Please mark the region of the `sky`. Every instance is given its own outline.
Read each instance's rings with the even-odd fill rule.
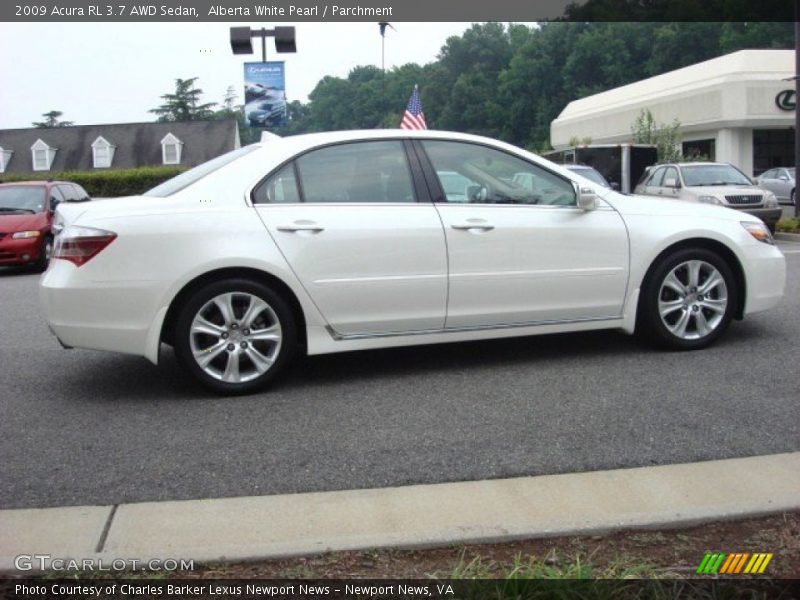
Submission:
[[[205,102],[221,102],[227,87],[233,85],[243,102],[243,62],[261,60],[260,40],[254,39],[254,55],[232,55],[229,43],[229,27],[256,23],[102,23],[0,23],[0,82],[0,129],[28,127],[50,109],[64,112],[62,119],[81,124],[137,122],[156,120],[148,110],[161,104],[160,95],[173,91],[175,78],[197,77]],[[381,42],[377,23],[297,23],[297,54],[277,54],[268,39],[268,60],[285,60],[287,99],[304,101],[320,79],[326,75],[344,77],[356,65],[381,65]],[[461,34],[470,23],[401,23],[394,24],[396,31],[388,30],[386,38],[386,69],[411,62],[423,64],[433,61],[448,37]]]

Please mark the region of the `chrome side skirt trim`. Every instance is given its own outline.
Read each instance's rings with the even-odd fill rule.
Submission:
[[[395,337],[467,332],[474,331],[499,330],[518,328],[576,323],[598,322],[620,320],[621,316],[598,317],[560,320],[552,320],[525,322],[505,324],[468,326],[455,328],[447,328],[423,330],[416,330],[401,332],[361,333],[353,334],[339,334],[329,324],[324,327],[334,340],[339,341]]]

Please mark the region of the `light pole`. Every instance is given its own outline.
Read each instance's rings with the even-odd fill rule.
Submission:
[[[276,52],[281,53],[292,53],[296,52],[296,39],[294,27],[280,26],[273,29],[260,28],[262,29],[252,29],[249,27],[230,27],[230,42],[233,54],[253,54],[252,38],[260,37],[262,42],[262,62],[267,62],[266,45],[266,37],[275,37]]]
[[[382,104],[381,109],[381,113],[385,115],[387,105],[385,91],[385,36],[386,28],[388,27],[396,31],[396,30],[389,22],[378,22],[381,38],[381,47],[382,51],[381,58],[381,69],[382,73],[381,78],[381,82],[382,86],[381,95]]]
[[[795,21],[794,25],[795,35],[795,122],[794,130],[795,168],[795,182],[797,181],[798,173],[800,173],[800,107],[798,107],[798,100],[800,100],[800,0],[795,0]],[[795,196],[794,217],[800,217],[800,202],[797,197],[797,191],[795,191]]]

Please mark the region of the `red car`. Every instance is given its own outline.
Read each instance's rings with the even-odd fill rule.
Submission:
[[[89,201],[89,196],[80,185],[63,181],[31,181],[0,184],[0,266],[33,264],[38,270],[44,270],[47,266],[52,247],[52,236],[51,229],[53,214],[58,203]]]

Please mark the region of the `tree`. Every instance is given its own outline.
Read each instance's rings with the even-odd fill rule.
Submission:
[[[59,118],[64,114],[60,111],[53,110],[42,115],[46,120],[42,122],[32,122],[33,125],[38,128],[51,128],[71,126],[75,123],[71,121],[59,121]]]
[[[202,120],[211,118],[215,115],[211,109],[216,103],[208,103],[200,104],[200,99],[203,93],[201,89],[193,87],[198,77],[187,79],[176,78],[175,83],[175,91],[161,96],[164,101],[162,105],[149,111],[158,115],[158,121],[165,122]]]
[[[657,124],[651,112],[647,109],[643,109],[636,118],[632,127],[633,143],[656,145],[659,162],[672,162],[682,160],[680,126],[680,122],[676,119],[669,125]]]

